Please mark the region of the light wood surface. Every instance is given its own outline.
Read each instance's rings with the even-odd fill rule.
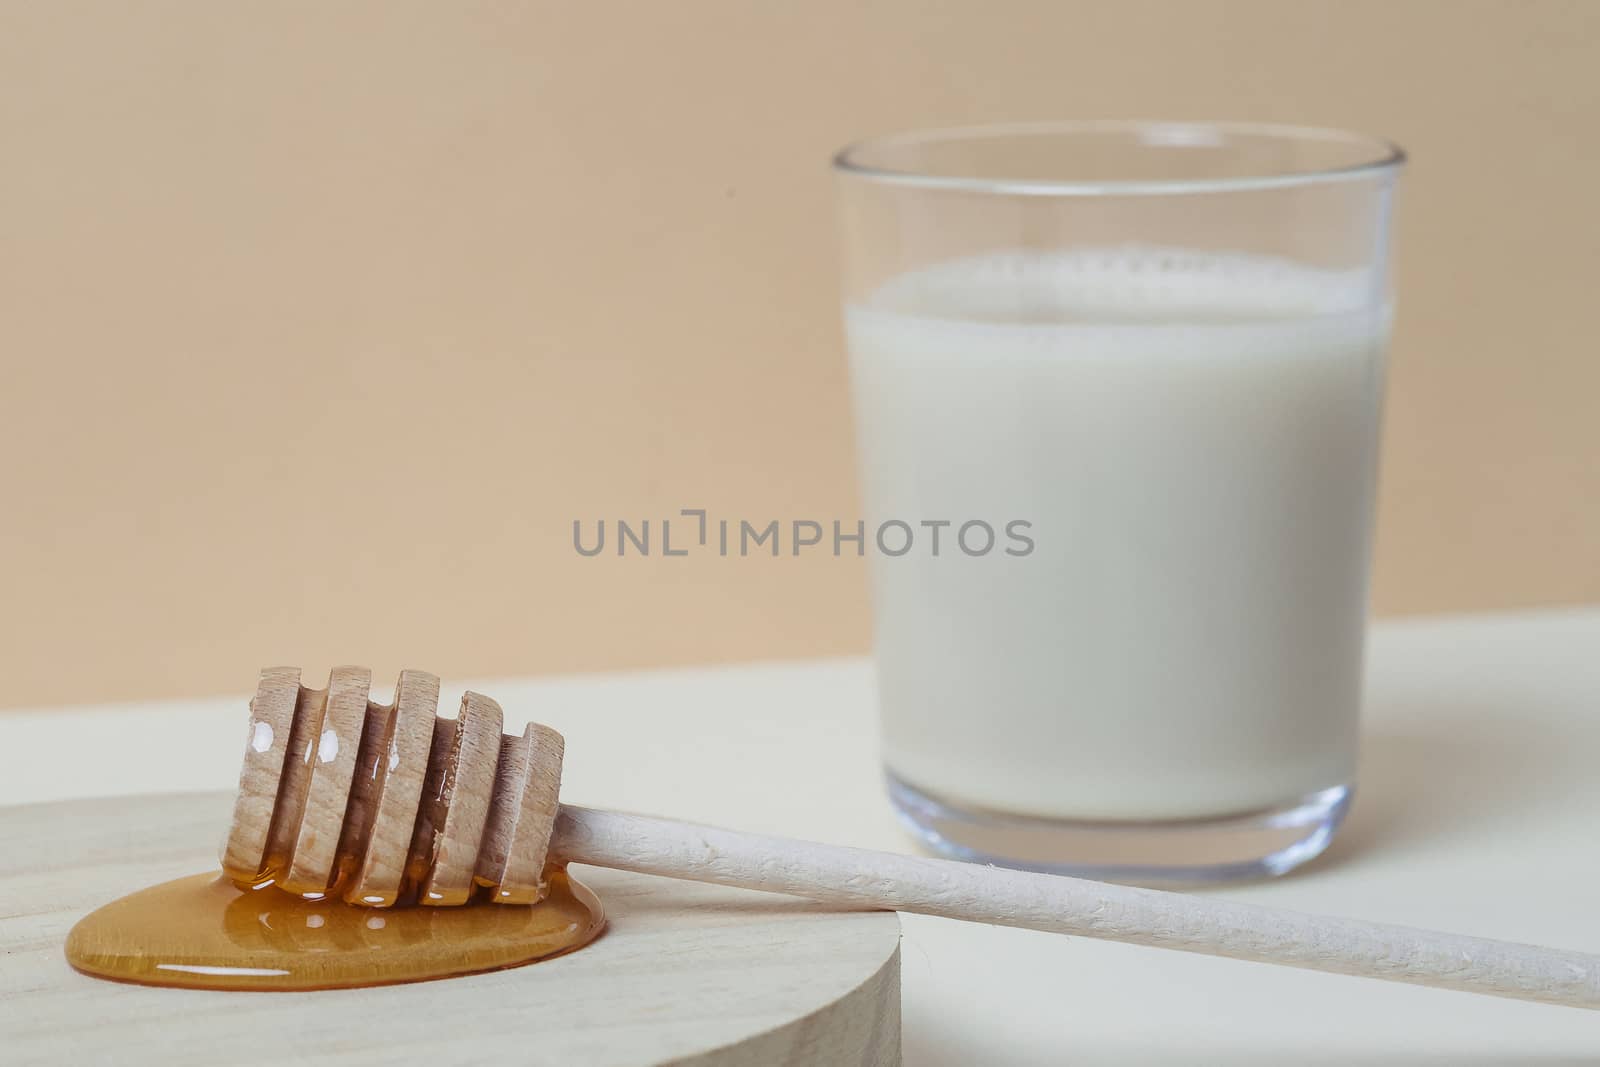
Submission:
[[[403,986],[310,993],[215,993],[124,985],[85,977],[68,969],[60,947],[71,924],[88,911],[131,890],[213,866],[215,829],[228,818],[230,798],[216,793],[0,808],[0,1060],[11,1065],[158,1061],[169,1064],[538,1063],[558,1067],[662,1063],[737,1065],[892,1065],[899,1060],[899,923],[891,913],[837,911],[794,900],[598,869],[576,870],[605,902],[611,926],[598,942],[567,957],[503,972]]]
[[[1600,751],[1600,610],[1381,622],[1372,634],[1360,788],[1352,814],[1327,854],[1290,877],[1211,892],[1234,901],[1600,952],[1594,886],[1600,883],[1600,852],[1590,847],[1600,795],[1593,754]],[[905,1060],[920,1067],[1230,1064],[1239,1067],[1425,1067],[1521,1064],[1563,1067],[1600,1062],[1600,1028],[1591,1012],[1176,952],[906,914],[902,957]],[[559,725],[568,745],[562,790],[573,804],[656,813],[743,830],[894,851],[910,847],[884,798],[875,742],[871,663],[854,659],[601,676],[479,680],[473,686],[504,702],[508,729],[520,729],[530,714]],[[224,698],[0,713],[0,804],[186,790],[232,793],[237,782],[243,691]],[[444,702],[454,707],[461,688],[451,685]]]

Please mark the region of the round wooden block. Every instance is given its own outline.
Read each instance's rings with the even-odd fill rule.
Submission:
[[[214,837],[228,824],[233,797],[208,793],[0,808],[0,1047],[8,1064],[156,1060],[172,1064],[396,1063],[703,1064],[897,1064],[900,1050],[899,921],[892,912],[840,912],[786,897],[584,867],[573,870],[604,902],[610,926],[597,943],[567,956],[507,971],[406,985],[303,993],[227,993],[127,985],[86,977],[68,968],[61,946],[73,922],[103,903],[158,882],[217,867]]]

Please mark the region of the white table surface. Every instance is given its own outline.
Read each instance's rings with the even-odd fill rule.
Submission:
[[[1244,900],[1600,952],[1600,608],[1573,611],[1415,620],[1377,625],[1372,639],[1361,787],[1351,819],[1328,855],[1283,880],[1214,891]],[[905,1054],[908,1065],[1039,1063],[1600,1064],[1600,1014],[908,915],[904,920]],[[471,683],[506,707],[508,731],[533,716],[568,737],[563,799],[862,846],[909,851],[882,795],[876,764],[872,666],[866,660],[833,660],[649,673]],[[230,699],[0,712],[0,803],[153,792],[233,789],[247,696]],[[452,706],[464,687],[447,685],[442,706]]]

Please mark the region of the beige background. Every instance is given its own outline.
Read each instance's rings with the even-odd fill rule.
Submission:
[[[540,672],[858,651],[868,644],[864,573],[857,560],[577,557],[570,522],[667,516],[686,506],[754,519],[855,516],[845,375],[834,311],[829,153],[840,141],[904,126],[1086,116],[1230,117],[1350,126],[1394,136],[1414,152],[1402,203],[1402,303],[1388,414],[1376,586],[1381,613],[1430,612],[1600,600],[1600,370],[1595,285],[1600,275],[1600,3],[635,3],[0,3],[0,575],[0,702],[14,705],[243,690],[263,663],[416,665],[451,675]]]

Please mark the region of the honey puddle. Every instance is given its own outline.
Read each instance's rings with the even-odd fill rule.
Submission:
[[[605,924],[599,898],[560,868],[547,871],[548,893],[537,905],[477,903],[451,907],[411,906],[378,909],[303,899],[275,888],[241,889],[219,872],[191,876],[142,890],[99,908],[74,925],[65,944],[69,964],[85,974],[134,983],[219,990],[308,990],[400,983],[482,972],[521,965],[575,950],[594,940]]]

